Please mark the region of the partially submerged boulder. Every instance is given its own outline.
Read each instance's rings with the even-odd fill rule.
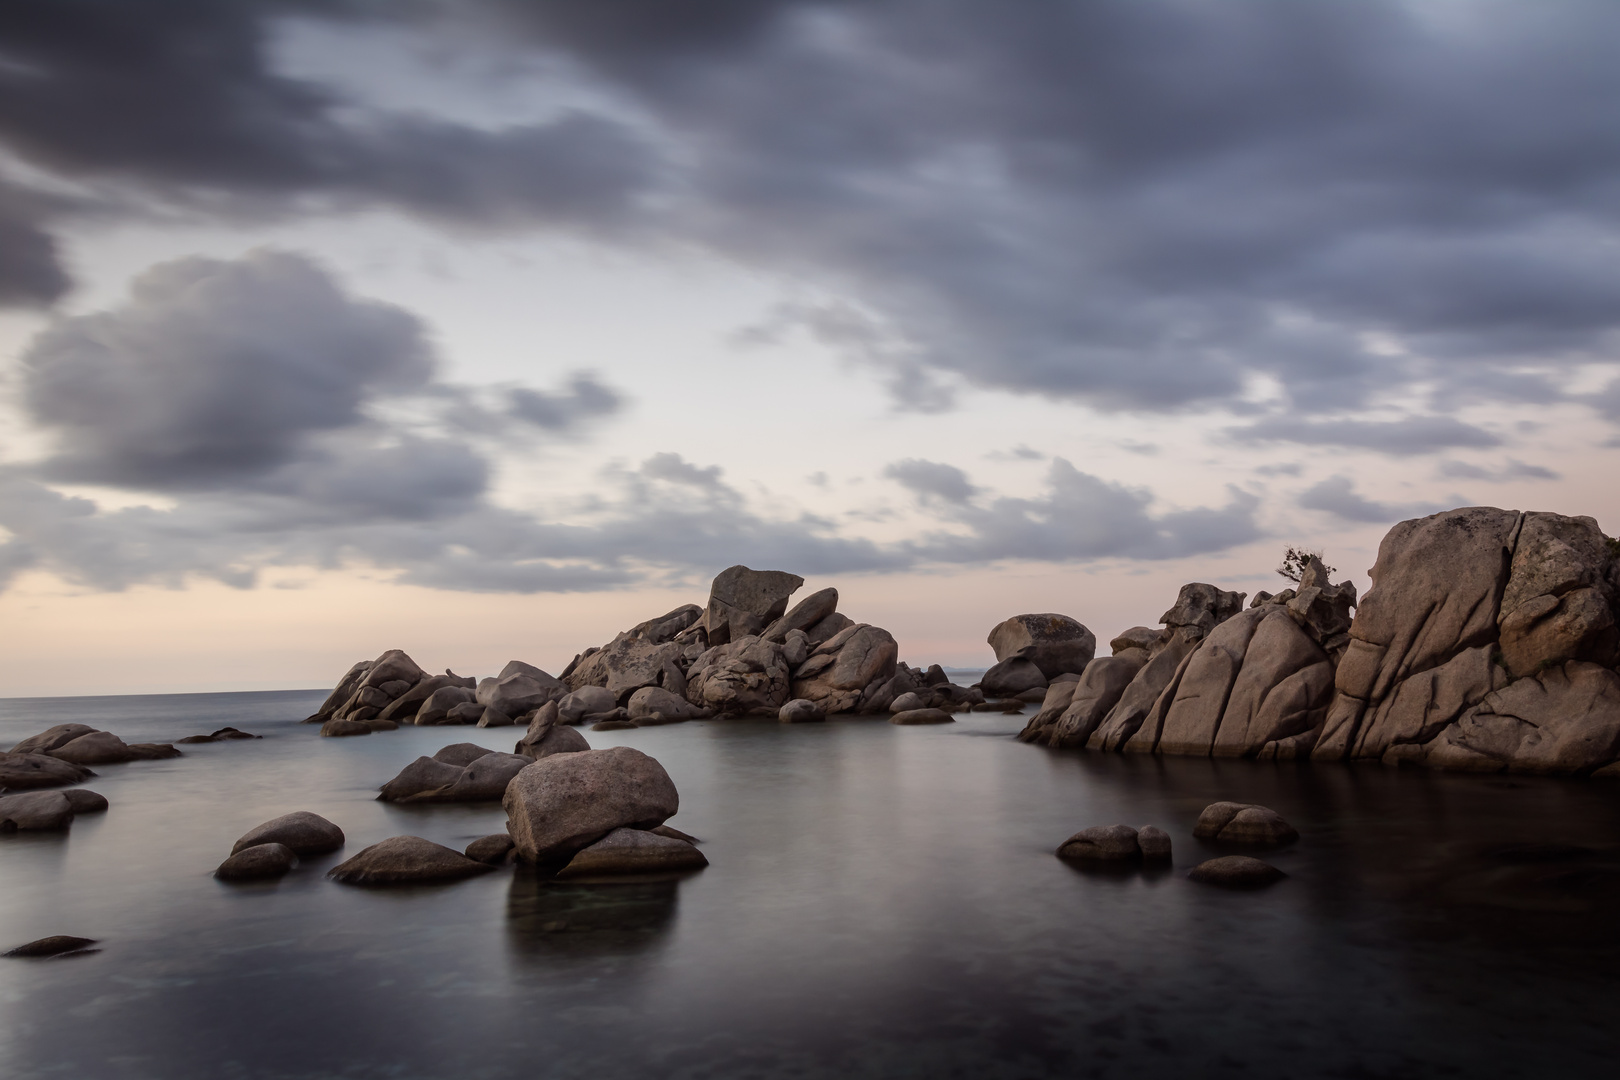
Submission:
[[[83,736],[95,733],[97,729],[83,724],[72,723],[56,725],[37,735],[24,739],[13,747],[8,753],[15,755],[28,754],[47,754]]]
[[[96,774],[87,768],[40,753],[13,753],[0,755],[0,789],[12,791],[54,787],[78,783]]]
[[[63,790],[61,793],[67,800],[75,815],[80,815],[106,812],[109,808],[109,801],[103,796],[96,792],[79,788]]]
[[[27,831],[63,831],[71,826],[75,813],[71,801],[60,791],[29,791],[17,794],[0,796],[0,832]]]
[[[778,720],[782,723],[811,723],[825,721],[825,714],[819,705],[807,699],[794,699],[784,704],[778,712]]]
[[[585,686],[562,697],[557,703],[557,722],[570,725],[581,723],[586,716],[610,711],[616,707],[617,699],[614,693],[605,687]]]
[[[657,717],[670,721],[697,719],[709,715],[707,710],[691,703],[685,698],[659,687],[645,687],[633,693],[627,704],[627,710],[631,719],[639,721]]]
[[[954,718],[951,714],[939,709],[925,708],[900,712],[891,715],[889,722],[895,725],[905,726],[950,723],[954,722]]]
[[[617,747],[543,757],[518,773],[507,788],[504,800],[511,835],[522,858],[532,864],[562,861],[619,827],[651,829],[679,811],[679,797],[672,782],[658,761],[632,748]]]
[[[296,811],[265,822],[244,834],[231,849],[233,854],[253,846],[272,843],[282,844],[301,857],[317,855],[336,850],[344,845],[346,839],[341,829],[329,820],[308,811]]]
[[[105,731],[91,731],[66,742],[49,751],[50,756],[81,766],[119,763],[137,760],[148,760],[180,756],[180,752],[170,744],[127,744],[115,734]]]
[[[344,884],[374,886],[436,883],[455,881],[491,871],[493,866],[470,858],[459,852],[416,836],[397,836],[372,845],[328,872],[330,878]]]
[[[1076,833],[1063,842],[1056,851],[1060,858],[1084,861],[1124,862],[1141,860],[1143,854],[1136,829],[1125,825],[1091,827]]]
[[[508,833],[502,832],[485,836],[471,842],[465,850],[466,856],[476,861],[492,865],[501,865],[508,861],[514,849],[514,842]]]
[[[1261,860],[1246,856],[1225,856],[1206,861],[1193,868],[1188,874],[1189,879],[1198,882],[1232,889],[1249,889],[1260,888],[1276,883],[1287,876],[1283,871]]]
[[[709,865],[706,857],[689,842],[650,831],[619,827],[594,843],[578,851],[556,876],[560,879],[681,872],[700,869]]]
[[[1259,846],[1276,846],[1297,839],[1298,832],[1276,812],[1261,805],[1224,801],[1211,804],[1202,811],[1194,830],[1194,837],[1223,843]]]
[[[67,935],[53,935],[30,942],[7,951],[3,955],[10,958],[48,958],[88,950],[89,946],[97,944],[97,940]]]
[[[1045,690],[1048,684],[1047,678],[1033,661],[1021,656],[1014,656],[998,662],[986,671],[978,684],[988,698],[1014,698],[1030,690]]]
[[[235,852],[217,867],[214,876],[220,880],[234,882],[273,879],[285,875],[297,862],[297,855],[288,847],[279,843],[266,843],[243,848]]]

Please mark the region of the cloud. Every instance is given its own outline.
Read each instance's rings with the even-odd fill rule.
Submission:
[[[1484,429],[1444,416],[1415,416],[1392,421],[1332,420],[1313,420],[1295,417],[1278,417],[1228,429],[1227,434],[1239,441],[1252,443],[1278,441],[1317,446],[1331,446],[1367,449],[1396,456],[1411,456],[1451,448],[1486,448],[1500,445],[1500,438]]]
[[[1456,460],[1442,460],[1439,465],[1439,474],[1446,478],[1483,480],[1489,482],[1502,482],[1525,479],[1558,480],[1562,475],[1545,467],[1526,463],[1509,458],[1501,468],[1492,469]]]
[[[1306,509],[1323,511],[1347,521],[1370,524],[1387,525],[1401,520],[1429,515],[1452,507],[1470,504],[1464,497],[1454,496],[1442,503],[1421,502],[1404,504],[1385,503],[1366,499],[1354,490],[1354,483],[1347,477],[1338,475],[1321,481],[1305,491],[1299,498],[1299,505]]]
[[[44,201],[13,185],[0,182],[0,306],[38,306],[54,301],[67,291],[70,282],[61,264],[55,240],[38,222],[48,214]]]
[[[527,388],[516,388],[510,392],[509,411],[511,415],[548,431],[557,432],[567,431],[589,421],[612,415],[622,409],[625,401],[618,392],[604,385],[589,373],[577,373],[570,378],[567,393],[551,394]]]
[[[905,459],[886,466],[883,474],[924,500],[937,499],[950,503],[965,503],[979,490],[970,483],[965,473],[955,466],[919,459]]]
[[[1227,5],[1184,0],[990,7],[961,3],[739,3],[589,5],[479,0],[450,5],[313,5],[295,0],[143,7],[64,0],[8,4],[0,12],[0,143],[49,179],[215,215],[384,205],[454,227],[567,229],[643,250],[678,242],[815,285],[819,296],[860,298],[859,320],[836,298],[803,313],[807,327],[885,377],[903,408],[941,411],[973,385],[1141,411],[1236,406],[1257,375],[1272,381],[1296,408],[1342,413],[1419,385],[1498,401],[1557,400],[1559,370],[1611,352],[1620,328],[1620,212],[1612,196],[1620,142],[1604,104],[1620,93],[1620,7],[1582,0],[1532,8],[1505,0],[1441,7],[1415,0]],[[287,19],[337,35],[374,34],[567,73],[570,105],[536,122],[479,124],[441,119],[284,73],[267,44]],[[61,292],[44,233],[25,230],[10,275],[13,297],[36,302]],[[1551,370],[1525,375],[1526,357]]]

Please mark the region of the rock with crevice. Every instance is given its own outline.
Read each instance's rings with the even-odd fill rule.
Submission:
[[[898,661],[898,644],[887,630],[866,624],[853,624],[818,646],[793,676],[790,686],[790,697],[814,701],[828,715],[857,711],[869,689],[875,695],[879,686],[895,677]]]
[[[687,697],[692,705],[721,714],[775,714],[789,698],[790,671],[783,654],[782,646],[758,636],[747,636],[722,645],[712,646],[694,662],[688,674]]]
[[[1261,805],[1224,801],[1211,804],[1202,811],[1194,830],[1194,837],[1226,844],[1256,846],[1276,846],[1297,839],[1298,832],[1276,812]]]

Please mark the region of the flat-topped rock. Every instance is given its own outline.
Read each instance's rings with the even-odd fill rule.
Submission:
[[[708,859],[688,841],[648,831],[619,827],[595,843],[579,851],[557,875],[561,879],[584,877],[666,873],[700,869],[708,865]]]
[[[1188,877],[1193,881],[1222,887],[1244,889],[1266,887],[1288,876],[1284,872],[1264,861],[1246,856],[1224,856],[1201,863],[1189,872]]]

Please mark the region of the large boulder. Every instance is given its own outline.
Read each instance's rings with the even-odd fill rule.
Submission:
[[[470,858],[459,852],[416,836],[398,836],[372,845],[328,872],[328,876],[340,883],[358,885],[418,884],[455,881],[491,871],[493,866]]]
[[[108,731],[93,731],[71,740],[50,751],[49,755],[64,761],[83,766],[118,763],[135,760],[139,755],[119,737]]]
[[[17,794],[0,796],[0,832],[23,831],[60,831],[70,827],[75,813],[71,802],[63,793],[56,791],[31,791]]]
[[[687,698],[694,706],[725,714],[776,713],[789,697],[789,670],[780,645],[757,636],[747,636],[726,644],[711,647],[696,660],[687,674]]]
[[[647,686],[664,686],[683,677],[679,663],[682,656],[682,646],[675,642],[658,643],[621,634],[607,645],[581,658],[564,681],[568,689],[574,692],[589,686],[603,687],[613,695],[615,705],[626,700],[637,690]]]
[[[819,645],[795,673],[790,688],[791,698],[809,700],[820,706],[827,715],[854,711],[862,702],[864,693],[871,688],[875,694],[878,685],[888,682],[897,673],[898,645],[889,631],[865,624],[853,624]]]
[[[1147,660],[1145,650],[1132,648],[1118,655],[1098,658],[1089,664],[1064,701],[1056,717],[1031,733],[1028,741],[1040,741],[1039,735],[1049,727],[1045,741],[1053,747],[1080,747],[1085,745],[1110,712],[1118,703]]]
[[[41,753],[13,753],[0,755],[0,789],[14,791],[55,787],[78,783],[95,774],[88,769]]]
[[[640,829],[620,828],[610,832],[601,839],[577,852],[557,874],[559,879],[647,874],[662,874],[702,869],[709,861],[697,848],[687,841]]]
[[[992,665],[985,673],[978,684],[988,698],[1013,698],[1032,690],[1045,690],[1049,681],[1035,662],[1022,656],[1015,655]]]
[[[788,599],[804,582],[800,576],[780,571],[756,571],[740,564],[725,569],[713,580],[709,599],[702,622],[709,646],[722,645],[749,636],[759,635],[767,626],[786,612]]]
[[[626,636],[656,644],[668,642],[697,623],[703,617],[704,609],[694,604],[686,604],[666,614],[639,624],[627,632]]]
[[[605,687],[585,686],[566,695],[557,702],[557,722],[564,724],[578,724],[587,716],[610,711],[616,707],[617,699],[614,693]]]
[[[645,687],[632,694],[626,706],[630,717],[635,720],[662,719],[671,721],[701,718],[709,715],[707,710],[693,704],[685,698],[661,687]]]
[[[8,753],[15,754],[47,754],[83,736],[95,733],[97,729],[84,724],[70,723],[56,725],[39,734],[26,738],[14,746]]]
[[[536,761],[517,774],[506,789],[504,805],[508,815],[508,830],[522,859],[532,863],[552,863],[565,860],[619,827],[651,829],[679,811],[679,799],[674,784],[658,761],[630,747],[620,747],[554,755]]]
[[[458,705],[475,702],[476,696],[475,691],[457,685],[446,685],[434,691],[420,706],[415,715],[415,723],[420,726],[436,726],[448,723],[450,711]]]
[[[477,687],[475,699],[479,704],[495,709],[509,717],[520,716],[564,695],[567,691],[561,682],[539,668],[515,660],[509,662],[498,676],[481,681]]]
[[[1031,661],[1048,682],[1063,673],[1081,673],[1095,655],[1096,641],[1094,634],[1077,620],[1061,614],[1045,613],[1016,615],[1002,622],[990,631],[987,641],[994,651],[998,663],[1017,656]]]
[[[242,836],[231,849],[233,854],[246,848],[262,844],[277,843],[284,845],[300,856],[318,855],[336,850],[344,845],[346,839],[341,829],[329,820],[308,811],[296,811],[261,824]]]
[[[404,651],[395,649],[387,651],[379,657],[360,680],[360,687],[380,687],[384,684],[392,682],[402,682],[408,687],[416,684],[428,675]]]
[[[809,595],[796,604],[784,615],[772,622],[760,635],[768,640],[784,645],[790,632],[797,631],[807,634],[811,629],[835,613],[839,597],[836,588],[825,588]]]
[[[1571,661],[1491,691],[1425,747],[1396,748],[1395,760],[1407,760],[1435,767],[1473,771],[1504,771],[1564,775],[1589,773],[1620,759],[1620,675],[1608,668],[1581,661]]]

